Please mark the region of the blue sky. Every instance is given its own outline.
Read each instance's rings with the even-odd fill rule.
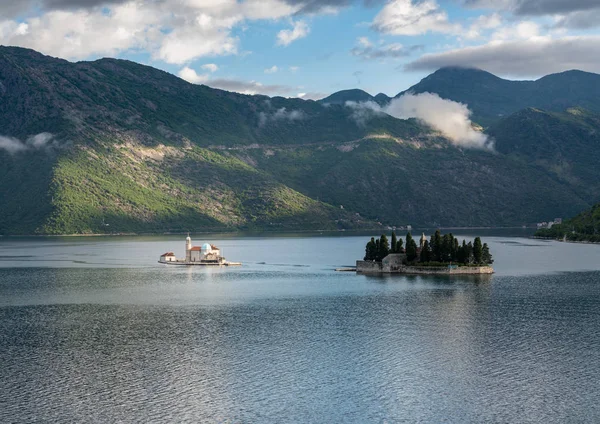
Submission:
[[[373,94],[381,92],[394,96],[441,66],[475,66],[510,79],[532,79],[550,73],[573,69],[600,72],[600,3],[596,0],[372,0],[366,1],[330,0],[23,0],[0,5],[0,44],[29,47],[50,55],[72,60],[90,60],[107,56],[129,59],[165,70],[193,82],[240,92],[318,98],[345,88],[361,88]]]

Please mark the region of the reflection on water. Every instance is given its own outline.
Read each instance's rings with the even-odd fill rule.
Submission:
[[[574,262],[584,269],[597,269],[597,245],[586,251],[577,245],[504,238],[493,239],[498,273],[492,276],[372,276],[332,272],[333,268],[348,264],[362,251],[344,238],[308,238],[227,240],[230,258],[247,262],[245,266],[236,269],[169,267],[156,264],[155,253],[165,250],[162,245],[173,243],[173,251],[183,242],[148,239],[70,242],[50,241],[1,241],[0,253],[19,257],[24,251],[45,262],[43,267],[20,266],[0,268],[0,422],[557,422],[599,422],[598,381],[600,374],[600,272],[560,273],[556,258]],[[87,266],[52,264],[52,258],[70,260],[73,252],[86,255]]]

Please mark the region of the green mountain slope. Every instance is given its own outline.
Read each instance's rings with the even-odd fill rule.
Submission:
[[[496,141],[496,149],[500,152],[538,166],[546,170],[557,178],[579,188],[582,192],[594,199],[600,198],[600,180],[597,166],[600,161],[600,114],[587,111],[580,108],[573,108],[561,113],[544,111],[537,109],[529,108],[511,115],[497,123],[487,131]]]
[[[507,160],[487,152],[472,150],[464,151],[426,140],[406,140],[377,138],[319,149],[304,148],[274,150],[270,156],[258,151],[252,152],[258,165],[291,187],[301,190],[310,196],[360,213],[363,217],[396,225],[413,224],[431,226],[439,225],[446,226],[512,225],[533,222],[545,213],[551,212],[558,216],[575,213],[586,207],[586,202],[574,193],[569,185],[553,179],[544,172],[517,161]]]
[[[572,215],[589,206],[592,196],[578,184],[510,152],[463,150],[453,146],[440,134],[414,120],[399,120],[383,114],[373,114],[367,119],[357,119],[356,110],[342,105],[275,97],[241,95],[186,82],[170,74],[132,62],[112,59],[76,63],[50,58],[30,50],[0,47],[0,137],[0,160],[0,234],[201,231],[248,229],[290,230],[363,228],[384,225],[518,225],[538,220],[550,213],[556,216]]]

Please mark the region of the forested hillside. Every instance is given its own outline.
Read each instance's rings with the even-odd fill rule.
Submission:
[[[442,225],[447,226],[522,225],[549,216],[566,216],[578,213],[597,199],[586,170],[560,174],[540,158],[547,149],[522,152],[518,140],[500,123],[493,133],[499,138],[497,151],[465,149],[454,146],[442,134],[413,119],[401,120],[379,112],[361,120],[356,110],[343,104],[243,95],[187,83],[171,74],[132,62],[113,59],[74,63],[47,57],[30,50],[0,46],[0,234],[201,231],[250,229],[289,230],[371,228],[381,225]]]

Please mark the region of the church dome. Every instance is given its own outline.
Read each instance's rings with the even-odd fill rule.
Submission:
[[[206,243],[202,245],[202,251],[207,252],[205,253],[210,253],[212,250],[212,248],[210,244],[208,243]]]

